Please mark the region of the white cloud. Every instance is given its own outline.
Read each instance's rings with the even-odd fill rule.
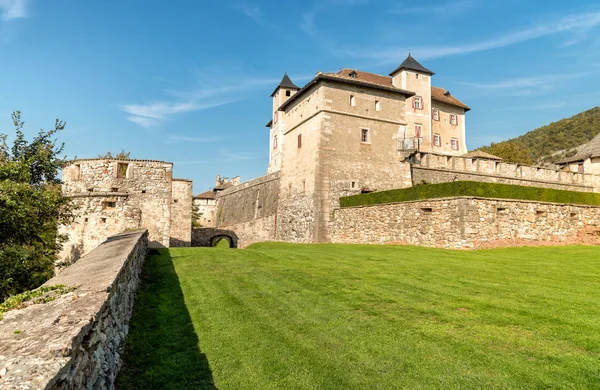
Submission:
[[[207,143],[216,142],[221,140],[221,138],[217,137],[196,137],[182,136],[174,134],[169,134],[168,136],[168,140],[171,141],[183,141],[188,142],[203,143]]]
[[[236,6],[236,8],[259,25],[263,25],[264,20],[263,19],[263,13],[258,6],[246,3],[241,3]]]
[[[27,17],[27,9],[26,5],[28,0],[0,0],[0,20],[4,21],[8,21],[12,19],[15,19]]]
[[[232,152],[227,149],[218,149],[218,157],[207,160],[191,161],[176,161],[175,164],[186,165],[208,164],[223,163],[232,162],[254,160],[260,157],[254,153],[246,152]]]
[[[414,2],[402,2],[398,3],[392,8],[391,13],[398,14],[419,14],[423,13],[428,15],[433,14],[442,14],[446,15],[449,13],[458,13],[466,11],[478,5],[474,0],[457,0],[455,1],[451,1],[444,3],[431,3],[424,5],[413,6]]]

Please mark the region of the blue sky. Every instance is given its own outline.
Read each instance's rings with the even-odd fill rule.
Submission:
[[[12,134],[10,112],[22,110],[29,136],[53,125],[55,117],[67,121],[67,130],[60,135],[69,157],[94,157],[109,151],[130,150],[132,158],[157,159],[175,162],[175,176],[193,179],[195,194],[213,186],[216,173],[228,177],[241,175],[243,181],[265,174],[268,161],[268,130],[264,125],[271,119],[271,93],[286,70],[296,84],[302,85],[318,71],[334,71],[347,67],[388,75],[406,56],[409,49],[416,59],[436,73],[432,84],[445,88],[473,109],[467,114],[467,146],[471,148],[512,137],[600,104],[600,4],[596,1],[476,1],[472,0],[414,1],[337,0],[301,1],[199,1],[126,0],[122,1],[76,0],[0,0],[0,132]]]

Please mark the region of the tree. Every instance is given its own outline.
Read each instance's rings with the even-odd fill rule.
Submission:
[[[58,157],[63,151],[64,144],[57,145],[54,135],[65,127],[65,123],[57,119],[54,128],[48,131],[41,130],[29,144],[24,137],[22,115],[18,110],[11,115],[17,133],[11,148],[6,144],[7,134],[0,134],[0,303],[8,296],[37,287],[53,276],[56,257],[60,247],[61,237],[58,236],[58,225],[69,221],[71,217],[71,202],[61,194],[59,171],[67,161]]]
[[[123,159],[129,159],[130,157],[130,152],[125,152],[124,148],[121,152],[118,153],[113,156],[111,152],[110,151],[103,155],[98,155],[98,158],[113,159],[118,159],[116,160]]]
[[[534,161],[528,152],[528,151],[520,142],[513,140],[497,143],[493,143],[489,146],[483,147],[479,149],[502,158],[504,161],[509,162],[527,165],[533,165]]]

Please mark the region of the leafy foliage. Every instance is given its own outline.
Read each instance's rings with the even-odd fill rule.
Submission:
[[[457,181],[445,183],[417,186],[408,188],[363,194],[339,198],[341,207],[348,207],[388,203],[457,196],[473,196],[489,198],[514,199],[550,202],[557,203],[592,205],[600,205],[600,194],[593,193],[558,190],[546,188],[493,183],[489,183],[466,181]]]
[[[98,158],[115,159],[119,160],[120,159],[129,159],[130,157],[130,152],[126,152],[125,150],[121,150],[121,151],[117,153],[113,156],[113,155],[110,151],[103,155],[101,154],[98,155]]]
[[[600,106],[588,110],[580,113],[569,118],[566,118],[531,131],[519,137],[480,148],[482,150],[499,156],[508,161],[519,162],[523,161],[514,161],[501,155],[504,149],[505,144],[515,143],[507,148],[515,147],[519,149],[530,158],[538,164],[556,162],[566,157],[570,157],[576,153],[576,148],[587,143],[600,132]],[[513,156],[509,152],[508,156]]]
[[[509,141],[497,143],[493,143],[489,146],[480,148],[480,150],[484,151],[502,158],[506,162],[516,163],[528,165],[533,165],[534,161],[531,157],[528,151],[521,142],[513,140],[514,141]]]
[[[3,313],[12,310],[19,309],[25,307],[29,304],[39,304],[54,301],[59,296],[74,290],[74,287],[68,287],[59,283],[58,285],[48,286],[43,286],[37,289],[11,296],[4,301],[0,306],[0,321],[3,317]]]
[[[11,149],[6,144],[7,135],[0,135],[0,301],[9,296],[37,287],[53,276],[56,252],[60,249],[60,238],[57,231],[58,224],[69,220],[71,207],[68,199],[62,196],[60,186],[59,171],[66,161],[58,157],[63,152],[63,144],[57,146],[54,135],[65,127],[65,123],[57,119],[54,129],[47,131],[41,130],[31,143],[25,139],[21,114],[17,110],[12,117],[16,130],[16,136]]]

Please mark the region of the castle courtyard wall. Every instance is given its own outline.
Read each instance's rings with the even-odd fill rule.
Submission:
[[[192,181],[185,179],[172,179],[172,197],[170,215],[170,247],[189,247],[191,244],[192,208]]]
[[[453,249],[473,249],[489,247],[524,245],[556,245],[576,243],[600,244],[600,207],[513,200],[470,197],[453,197],[448,198],[336,209],[332,228],[332,243],[388,244],[406,244]]]

